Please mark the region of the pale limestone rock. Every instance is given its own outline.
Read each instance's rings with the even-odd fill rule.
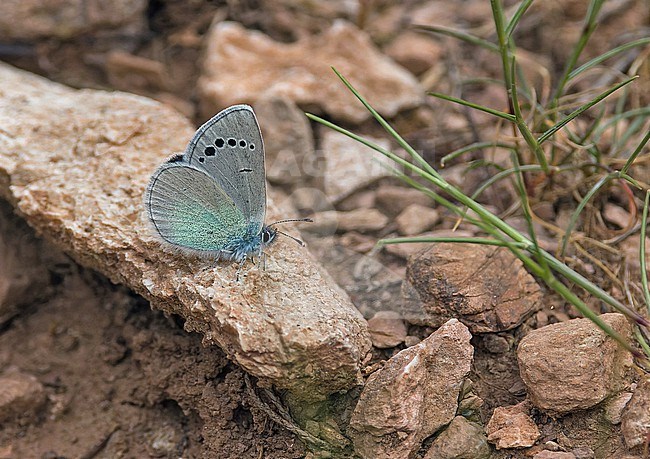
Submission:
[[[35,419],[42,408],[46,401],[46,394],[43,386],[34,376],[22,372],[15,368],[11,368],[0,376],[0,423],[19,421],[22,425],[28,423]]]
[[[349,433],[355,445],[355,452],[364,459],[410,458],[419,448],[422,441],[450,422],[455,416],[459,394],[465,379],[469,373],[473,357],[473,349],[470,343],[471,336],[467,328],[456,320],[450,320],[422,342],[400,352],[393,357],[380,369],[370,375],[350,420]]]
[[[532,331],[521,340],[517,350],[517,354],[521,377],[526,387],[529,399],[537,407],[550,413],[561,414],[590,408],[625,388],[629,383],[629,371],[632,365],[632,355],[588,319],[574,319],[569,321],[549,325]],[[599,316],[625,339],[631,340],[631,326],[622,314],[609,313]]]
[[[386,185],[380,185],[376,192],[376,204],[378,208],[388,216],[393,217],[399,215],[409,204],[417,204],[423,206],[431,207],[434,203],[432,199],[417,189],[404,186]]]
[[[400,315],[396,312],[392,311],[378,311],[368,322],[369,332],[374,346],[378,348],[389,348],[394,347],[404,342],[407,332],[406,326]]]
[[[621,431],[626,444],[628,448],[632,448],[642,445],[647,444],[647,440],[650,434],[650,379],[646,374],[638,384],[631,399],[624,410],[621,419]]]
[[[533,445],[541,435],[539,429],[529,415],[530,404],[526,401],[513,406],[503,407],[497,407],[494,411],[486,427],[488,441],[494,444],[499,449],[529,447]]]
[[[541,290],[535,280],[524,268],[522,263],[506,248],[459,243],[434,243],[429,249],[410,258],[407,266],[406,281],[403,285],[403,298],[402,309],[405,319],[411,323],[436,327],[450,318],[457,318],[468,326],[473,333],[497,332],[512,329],[541,307]]]
[[[430,229],[439,221],[440,217],[438,211],[433,208],[414,203],[415,204],[409,204],[398,216],[395,221],[397,225],[398,232],[403,236],[413,236],[418,235]]]
[[[357,191],[366,187],[379,179],[393,175],[390,168],[399,167],[393,161],[364,145],[340,133],[331,130],[327,130],[323,132],[321,145],[325,163],[324,174],[324,192],[334,202],[338,202]],[[364,137],[368,140],[386,149],[390,146],[386,139],[377,139],[370,137]]]
[[[569,452],[555,451],[550,451],[546,450],[538,453],[533,456],[533,459],[576,459],[576,457],[573,453]]]
[[[147,227],[143,213],[142,194],[151,174],[170,154],[182,152],[194,131],[185,118],[159,103],[133,95],[88,90],[76,91],[4,65],[0,67],[0,195],[10,201],[31,226],[83,265],[107,275],[113,282],[123,283],[150,300],[155,308],[184,317],[186,329],[203,333],[206,344],[217,344],[246,370],[264,381],[295,392],[296,397],[316,398],[357,384],[360,362],[370,347],[366,322],[351,304],[348,297],[310,257],[308,251],[289,241],[279,240],[267,250],[266,271],[252,266],[242,282],[235,281],[236,264],[214,262],[163,251]],[[270,205],[268,220],[293,216]]]
[[[352,231],[369,232],[383,230],[390,220],[382,213],[375,209],[362,208],[346,212],[337,212],[339,229],[343,231]]]
[[[437,41],[430,35],[426,35],[418,31],[407,30],[396,37],[385,49],[387,55],[416,75],[420,75],[438,63],[443,54],[444,48],[443,44]]]
[[[617,425],[621,423],[623,412],[633,395],[632,392],[624,391],[612,397],[604,402],[604,418],[613,425]]]
[[[144,28],[144,14],[147,4],[146,0],[120,0],[108,2],[101,0],[69,0],[45,1],[39,0],[1,0],[0,5],[0,35],[5,39],[33,40],[43,37],[69,38],[92,30],[131,27]]]
[[[263,95],[277,95],[287,97],[303,107],[326,113],[338,119],[351,122],[362,122],[370,117],[369,112],[355,100],[330,68],[335,67],[363,94],[370,98],[375,107],[383,116],[392,117],[401,110],[417,106],[423,101],[423,92],[415,78],[407,71],[379,52],[374,46],[365,32],[344,21],[336,21],[328,31],[318,36],[309,36],[290,44],[276,42],[260,32],[247,30],[238,24],[231,22],[214,23],[206,38],[206,51],[198,86],[201,94],[203,110],[207,113],[214,113],[216,109],[235,103],[247,102],[253,104]]]
[[[266,157],[266,168],[267,178],[270,182],[283,185],[292,185],[303,184],[313,178],[317,169],[313,134],[307,118],[301,110],[290,99],[283,97],[270,96],[259,99],[254,107],[262,131]]]
[[[488,459],[491,454],[491,450],[487,440],[485,432],[481,426],[472,422],[461,416],[456,416],[442,433],[436,437],[423,459]]]

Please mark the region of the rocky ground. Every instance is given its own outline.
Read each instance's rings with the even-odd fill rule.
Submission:
[[[449,182],[470,193],[497,170],[489,167],[469,168],[470,155],[440,169],[441,156],[502,129],[493,118],[426,97],[427,90],[448,93],[503,110],[507,103],[502,87],[477,78],[499,78],[500,62],[492,54],[455,40],[414,30],[412,24],[445,25],[493,39],[489,1],[202,2],[125,0],[110,3],[75,0],[48,3],[10,0],[0,4],[0,209],[0,458],[216,457],[221,458],[527,458],[546,459],[641,458],[648,454],[650,380],[627,352],[525,270],[506,248],[451,243],[374,246],[378,238],[398,236],[481,234],[464,223],[455,233],[456,219],[427,196],[397,180],[386,166],[393,166],[366,147],[307,119],[305,111],[330,119],[386,148],[397,148],[329,68],[338,69]],[[184,149],[196,126],[220,109],[236,102],[254,106],[264,136],[269,186],[268,221],[310,215],[315,223],[283,228],[307,241],[307,249],[282,238],[269,248],[265,269],[253,266],[238,283],[235,266],[167,253],[152,238],[142,213],[142,194],[151,173],[165,158]],[[610,245],[567,257],[571,266],[625,302],[638,293],[638,242],[638,232],[628,231],[638,212],[615,186],[597,200],[580,233]],[[560,71],[579,32],[588,3],[579,1],[561,4],[533,3],[515,35],[532,80],[541,82]],[[587,180],[578,171],[571,181],[558,181],[530,202],[540,219],[540,246],[553,253]],[[631,39],[647,36],[650,12],[643,1],[607,2],[587,53],[591,57]],[[513,226],[525,230],[513,185],[502,181],[484,192],[480,201]],[[634,48],[604,74],[635,70],[641,75],[629,103],[647,107],[648,49]],[[606,323],[632,343],[634,328],[622,314],[614,313],[575,289]],[[644,183],[648,174],[643,155],[631,174]],[[493,164],[507,164],[508,156],[488,153]]]

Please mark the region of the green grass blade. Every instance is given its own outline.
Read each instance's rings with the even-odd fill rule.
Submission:
[[[627,172],[635,160],[641,152],[650,139],[650,131],[648,131],[633,153],[630,156],[623,167],[620,172],[623,176],[627,174]]]
[[[634,47],[643,46],[650,43],[650,38],[643,38],[630,42],[626,43],[610,50],[594,58],[572,71],[568,76],[568,80],[571,80],[583,72],[597,65],[614,56]]]
[[[534,0],[523,0],[519,5],[513,16],[508,23],[505,30],[505,34],[509,39],[511,37],[517,25],[525,13],[532,4]]]
[[[366,108],[377,121],[397,142],[427,173],[441,179],[439,173],[429,164],[424,159],[421,155],[410,146],[390,125],[365,99],[342,74],[332,67],[332,69],[339,78],[354,95]]]
[[[449,101],[481,111],[485,112],[504,119],[511,122],[516,122],[515,116],[504,112],[487,107],[454,97],[439,93],[433,92],[429,92],[428,95],[445,100]]]
[[[551,272],[547,263],[542,254],[537,240],[537,236],[535,232],[530,206],[524,183],[523,172],[522,174],[516,152],[511,152],[511,159],[514,165],[516,182],[516,188],[519,194],[521,205],[528,228],[530,238],[533,244],[534,250],[534,254],[540,266],[544,271],[546,273],[550,274]]]
[[[483,48],[494,52],[498,52],[498,46],[491,42],[471,34],[442,26],[420,25],[414,25],[413,27],[420,30],[453,37],[471,44],[479,46]]]
[[[511,75],[510,79],[511,83],[511,87],[509,91],[516,121],[515,121],[518,129],[524,138],[529,147],[533,152],[538,162],[545,174],[549,175],[549,168],[547,159],[540,145],[541,143],[537,141],[525,122],[525,120],[521,111],[518,99],[518,94],[515,76],[516,61],[513,55],[511,59],[511,64],[510,69]]]
[[[646,241],[647,225],[648,209],[650,202],[650,189],[646,193],[642,217],[640,235],[640,265],[642,289],[647,310],[650,314],[650,292],[648,286],[647,272],[646,255]]]
[[[618,176],[618,172],[613,172],[601,178],[589,191],[580,202],[570,219],[564,234],[563,241],[560,252],[560,256],[564,256],[570,235],[574,228],[580,215],[588,203],[598,191],[610,181]]]
[[[487,245],[505,247],[515,246],[525,250],[525,245],[520,243],[503,241],[495,239],[475,237],[429,237],[423,236],[421,237],[404,237],[398,238],[382,239],[377,242],[377,245],[381,246],[393,244],[410,243],[465,243],[481,245]]]
[[[625,86],[638,78],[638,76],[634,76],[618,84],[602,93],[591,101],[580,107],[542,134],[536,141],[540,144],[549,139],[554,134],[561,129],[578,116],[604,99],[619,89]]]
[[[551,100],[551,107],[557,107],[557,103],[564,92],[565,87],[569,80],[569,76],[575,68],[576,64],[590,37],[597,26],[597,17],[605,0],[592,0],[588,6],[588,10],[582,32],[567,61],[562,75],[559,80]]]
[[[511,150],[515,148],[515,146],[511,144],[502,143],[496,142],[477,142],[456,150],[446,155],[442,158],[440,162],[442,167],[445,167],[448,162],[454,159],[463,154],[471,151],[478,150],[485,148],[498,148],[509,149]]]

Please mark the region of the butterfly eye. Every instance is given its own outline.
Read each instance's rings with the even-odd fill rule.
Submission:
[[[265,245],[266,244],[271,241],[271,233],[267,231],[263,231],[262,236],[262,241]]]

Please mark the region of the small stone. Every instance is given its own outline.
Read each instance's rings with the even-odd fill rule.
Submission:
[[[506,248],[459,243],[434,243],[425,251],[411,257],[408,261],[406,279],[402,290],[404,300],[401,305],[404,318],[411,323],[436,327],[453,316],[467,325],[473,333],[497,332],[512,329],[541,307],[541,290],[535,280],[525,269],[522,263]]]
[[[146,0],[118,0],[106,3],[101,1],[86,2],[85,0],[60,0],[53,2],[44,2],[40,0],[3,0],[0,4],[0,29],[4,41],[24,41],[28,42],[39,38],[48,37],[63,39],[68,39],[91,31],[101,36],[101,29],[107,30],[114,29],[127,29],[130,34],[138,35],[144,32],[145,19],[144,15],[147,5]]]
[[[612,203],[605,203],[603,210],[603,217],[606,221],[615,225],[619,229],[626,228],[634,224],[634,219],[631,214],[621,207]]]
[[[11,422],[19,422],[22,426],[32,421],[38,416],[46,401],[46,394],[43,386],[34,376],[21,372],[16,369],[12,369],[7,371],[0,376],[0,423]]]
[[[490,457],[491,453],[491,449],[489,445],[483,428],[461,416],[456,416],[442,433],[440,433],[431,445],[423,459],[486,459]]]
[[[278,95],[289,98],[302,107],[310,107],[344,121],[359,123],[371,117],[370,113],[361,105],[352,103],[343,85],[330,68],[335,67],[363,94],[372,94],[374,108],[386,117],[393,117],[401,110],[418,106],[422,102],[424,93],[414,76],[377,50],[366,33],[344,21],[335,21],[331,28],[320,36],[307,36],[293,43],[279,43],[260,32],[247,30],[237,23],[224,21],[215,23],[207,34],[205,56],[198,85],[204,112],[213,114],[220,107],[242,102],[253,103],[264,95]]]
[[[368,320],[369,333],[374,346],[381,349],[394,347],[402,343],[406,339],[407,328],[399,313],[392,311],[378,311],[372,318]]]
[[[628,448],[633,448],[647,443],[650,433],[650,377],[645,376],[639,382],[631,399],[624,410],[621,419],[621,431],[626,444]]]
[[[411,236],[418,235],[432,228],[440,219],[438,211],[436,209],[418,204],[410,204],[400,213],[396,219],[397,228],[399,233],[404,236]]]
[[[441,43],[434,41],[433,37],[412,31],[407,31],[397,36],[385,49],[386,54],[415,75],[420,75],[436,64],[442,54],[443,48]]]
[[[509,343],[507,339],[501,336],[493,334],[487,334],[482,336],[482,342],[485,349],[489,352],[493,354],[504,354],[509,351],[510,347]]]
[[[411,335],[407,335],[405,338],[404,342],[406,347],[409,347],[414,346],[420,343],[422,341],[419,337]]]
[[[113,50],[107,54],[105,67],[107,76],[109,83],[113,88],[132,92],[153,91],[165,90],[167,86],[167,79],[164,66],[162,62],[131,54],[118,50]]]
[[[566,413],[589,408],[623,389],[628,383],[626,377],[632,363],[632,356],[592,322],[588,319],[575,319],[550,325],[532,331],[522,339],[517,350],[517,357],[522,380],[526,386],[530,400],[537,407],[550,413]],[[600,315],[601,319],[625,338],[631,338],[631,328],[624,315],[611,313]]]
[[[486,427],[489,442],[495,444],[497,449],[502,449],[526,447],[532,446],[540,436],[540,431],[529,415],[529,404],[525,401],[517,405],[506,407],[497,407],[494,411],[492,416]]]
[[[432,199],[420,191],[416,189],[403,186],[383,185],[376,190],[376,204],[378,209],[390,217],[395,217],[401,213],[408,204],[418,204],[425,207],[431,207],[435,204]]]
[[[370,209],[362,208],[346,212],[338,212],[338,217],[339,229],[342,231],[350,231],[369,232],[378,231],[384,229],[389,222],[388,217],[375,209]]]
[[[376,245],[377,241],[375,237],[364,235],[354,231],[349,231],[340,236],[339,241],[340,244],[345,247],[352,250],[357,253],[366,253],[371,251]]]
[[[341,211],[348,211],[360,208],[370,208],[375,207],[375,190],[367,189],[357,191],[337,203],[336,208]]]
[[[617,425],[621,423],[623,412],[633,395],[633,393],[625,391],[617,395],[616,395],[605,401],[604,406],[604,418],[613,425]]]
[[[391,176],[393,172],[389,169],[397,166],[394,162],[377,152],[347,136],[331,130],[323,132],[322,143],[322,150],[325,162],[324,178],[324,189],[327,196],[335,203],[347,197],[356,191],[364,188],[381,178]],[[389,142],[385,139],[374,139],[370,137],[364,137],[372,142],[384,148],[389,149]]]
[[[588,319],[574,319],[566,322],[552,324],[532,331],[521,340],[517,350],[517,354],[521,377],[527,389],[529,399],[537,407],[545,411],[556,414],[568,413],[577,410],[590,408],[623,389],[629,384],[628,373],[632,365],[632,355]],[[622,314],[610,313],[601,315],[601,319],[626,339],[631,339],[631,326]]]
[[[578,447],[573,449],[572,449],[571,453],[572,452],[576,458],[577,459],[593,459],[595,458],[595,454],[593,450],[591,448],[587,447]],[[625,459],[625,457],[621,457],[620,459]],[[629,457],[626,459],[634,459],[630,457]]]
[[[370,375],[352,415],[348,433],[354,444],[356,453],[364,459],[388,459],[409,457],[418,450],[423,440],[433,434],[453,419],[457,409],[457,402],[463,381],[469,373],[473,357],[473,349],[470,343],[471,336],[467,328],[456,320],[450,320],[422,342],[400,352],[387,361],[384,366]]]
[[[550,451],[546,450],[538,453],[533,456],[533,459],[576,459],[576,457],[572,452]]]
[[[263,136],[265,151],[266,175],[269,182],[281,185],[294,185],[308,182],[318,171],[315,154],[313,133],[307,118],[291,99],[278,96],[261,97],[254,106]]]

